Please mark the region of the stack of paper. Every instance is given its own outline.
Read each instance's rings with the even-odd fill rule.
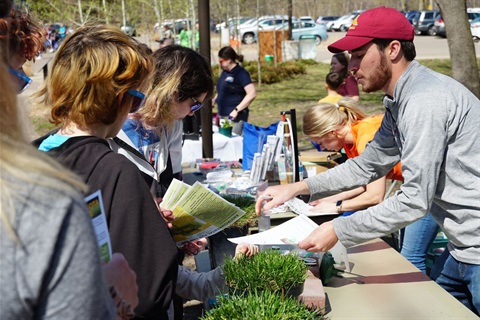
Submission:
[[[276,152],[279,147],[279,137],[274,135],[267,136],[267,142],[263,146],[262,153],[258,152],[254,154],[250,176],[253,183],[257,183],[265,179],[267,171],[273,170]]]

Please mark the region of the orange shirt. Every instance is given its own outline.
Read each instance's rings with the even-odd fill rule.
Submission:
[[[375,115],[363,119],[352,124],[351,128],[354,140],[354,144],[345,144],[344,147],[346,154],[348,158],[352,158],[357,156],[366,149],[366,144],[373,139],[375,134],[380,127],[383,119],[383,115]],[[403,181],[401,169],[401,163],[399,163],[386,175],[387,179],[391,179],[396,180]]]

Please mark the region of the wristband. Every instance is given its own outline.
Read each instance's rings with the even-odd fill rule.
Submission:
[[[236,107],[233,109],[237,112],[239,112],[238,108]]]
[[[338,214],[343,213],[342,206],[343,200],[340,200],[336,202],[336,210]]]
[[[131,319],[135,317],[135,314],[132,307],[131,306],[127,301],[123,299],[117,290],[113,285],[109,289],[110,294],[116,308],[117,312],[117,316],[121,319]]]

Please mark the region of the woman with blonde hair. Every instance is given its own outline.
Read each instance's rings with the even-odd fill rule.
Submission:
[[[323,150],[339,151],[343,147],[348,158],[356,157],[363,151],[379,129],[384,115],[367,116],[358,107],[355,100],[348,98],[342,98],[335,104],[323,103],[310,107],[305,114],[303,120],[303,132],[311,140],[321,146]],[[387,174],[387,175],[365,186],[320,199],[312,203],[316,206],[315,211],[322,212],[335,212],[349,214],[355,211],[364,209],[382,202],[386,191],[386,179],[403,181],[400,162]],[[401,253],[424,273],[426,272],[425,257],[429,246],[437,234],[439,227],[429,213],[427,216],[405,228],[403,243]]]
[[[167,317],[167,310],[174,293],[177,274],[177,249],[166,224],[159,213],[157,205],[137,168],[127,159],[111,150],[106,139],[113,137],[119,132],[129,113],[137,111],[144,101],[144,94],[140,91],[151,70],[151,61],[131,39],[117,28],[99,25],[80,27],[62,43],[54,58],[51,73],[38,95],[51,109],[51,119],[60,129],[41,138],[36,142],[40,150],[45,151],[82,177],[89,187],[89,192],[101,191],[111,239],[112,250],[123,254],[137,275],[139,303],[135,311],[138,316],[144,319],[163,319]]]
[[[176,171],[172,167],[172,161],[181,159],[181,120],[189,116],[193,116],[195,112],[201,108],[204,102],[213,95],[213,84],[211,70],[205,58],[192,49],[176,45],[171,45],[157,50],[153,53],[154,69],[145,92],[147,97],[144,106],[135,113],[130,114],[122,129],[115,140],[117,146],[111,144],[114,150],[127,150],[129,145],[135,149],[149,162],[153,169],[148,173],[145,165],[142,165],[142,157],[129,157],[146,175],[159,182],[160,189],[154,192],[161,198],[173,179],[173,173],[181,171],[181,164],[177,162]],[[175,160],[171,155],[172,149],[179,150]],[[173,147],[179,144],[178,148]]]
[[[1,58],[0,65],[0,108],[2,112],[0,119],[0,257],[1,264],[0,281],[0,309],[4,319],[30,319],[47,318],[70,319],[115,319],[115,310],[102,274],[98,245],[85,204],[79,190],[86,191],[85,185],[73,174],[49,157],[37,151],[26,140],[23,125],[27,120],[21,117],[16,102],[16,94],[13,83],[8,75],[7,67]],[[2,46],[6,43],[1,41]]]

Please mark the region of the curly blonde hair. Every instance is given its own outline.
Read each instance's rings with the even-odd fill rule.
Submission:
[[[99,123],[106,125],[112,124],[116,120],[119,113],[124,111],[116,107],[118,97],[130,89],[136,89],[140,88],[151,70],[151,62],[142,49],[125,34],[117,28],[101,25],[88,25],[78,29],[62,43],[54,58],[51,72],[45,84],[37,94],[41,101],[51,106],[51,123],[63,126],[71,122],[84,127]],[[134,99],[128,95],[124,95],[122,99]]]
[[[352,124],[353,122],[366,118],[365,114],[358,107],[356,101],[350,98],[344,97],[339,100],[336,104],[326,103],[320,103],[309,108],[304,115],[303,120],[303,133],[310,138],[317,137],[321,137],[335,129],[339,126]]]

